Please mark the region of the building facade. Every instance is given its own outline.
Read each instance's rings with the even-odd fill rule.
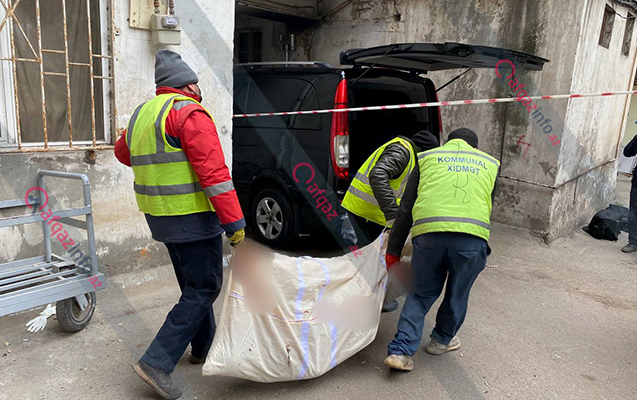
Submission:
[[[313,8],[280,9],[280,14],[293,18],[287,25],[287,36],[295,35],[296,46],[291,55],[292,59],[324,61],[338,66],[340,50],[396,43],[427,42],[439,43],[454,42],[501,47],[533,54],[550,60],[541,72],[516,71],[515,76],[529,95],[608,92],[632,90],[634,78],[636,49],[634,23],[637,7],[636,1],[586,0],[447,1],[423,0],[325,0],[315,3]],[[629,103],[627,96],[537,101],[538,114],[530,114],[524,105],[517,103],[442,108],[445,133],[459,127],[470,127],[479,134],[482,148],[502,161],[498,189],[492,220],[537,231],[549,241],[587,222],[594,213],[615,200],[616,164]],[[473,70],[439,93],[440,100],[461,100],[513,96],[507,81],[502,82],[492,70]],[[252,9],[237,13],[237,29],[242,19],[250,18],[253,32],[258,9],[273,8],[274,2],[267,0],[251,0]],[[439,87],[463,71],[430,72],[429,76]],[[274,49],[280,60],[284,56],[280,49]],[[266,28],[262,34],[267,37],[271,32]],[[297,23],[294,19],[304,19],[306,23]],[[273,51],[264,47],[263,54]]]
[[[30,187],[35,186],[37,172],[42,169],[82,173],[88,176],[91,183],[97,250],[101,266],[106,272],[117,273],[170,263],[164,247],[153,241],[142,214],[137,209],[134,196],[132,171],[118,162],[113,155],[113,144],[126,127],[135,106],[154,97],[154,54],[163,47],[178,51],[199,75],[204,105],[213,113],[228,163],[231,162],[232,57],[234,21],[234,0],[186,0],[178,2],[175,11],[181,22],[181,46],[153,45],[148,23],[154,2],[138,0],[123,1],[101,0],[30,1],[1,0],[0,27],[0,193],[1,200],[22,198]],[[0,263],[42,253],[42,227],[38,223],[19,227],[0,229]],[[82,192],[80,183],[51,179],[46,187],[52,200],[51,208],[80,206]],[[160,11],[167,14],[168,0],[160,1]],[[3,215],[23,213],[24,209],[6,210]],[[54,253],[62,255],[65,249],[53,248]],[[9,19],[5,10],[11,10]]]

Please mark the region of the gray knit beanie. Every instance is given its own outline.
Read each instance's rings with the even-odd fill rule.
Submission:
[[[182,59],[178,53],[165,49],[158,52],[157,51],[155,65],[155,82],[157,87],[163,87],[180,88],[189,84],[198,83],[198,78],[196,74]]]

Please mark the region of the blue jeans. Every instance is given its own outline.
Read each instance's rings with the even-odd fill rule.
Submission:
[[[414,356],[420,344],[426,314],[440,295],[446,283],[446,292],[436,318],[436,325],[430,337],[444,344],[448,344],[456,334],[464,321],[466,315],[470,290],[478,275],[486,266],[488,244],[485,240],[472,235],[457,233],[440,232],[420,235],[413,238],[414,250],[412,258],[412,268],[415,278],[414,292],[408,295],[401,313],[395,338],[388,346],[388,354],[396,354]]]
[[[220,293],[223,278],[222,263],[222,237],[218,236],[214,238],[188,243],[166,243],[182,294],[178,302],[169,313],[164,323],[151,344],[141,359],[147,363],[168,373],[172,373],[177,363],[187,348],[189,343],[192,344],[192,355],[205,358],[212,343],[216,328],[213,311],[212,304]]]

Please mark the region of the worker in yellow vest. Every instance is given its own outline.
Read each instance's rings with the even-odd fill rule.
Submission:
[[[342,206],[348,213],[356,234],[356,244],[359,248],[365,246],[375,240],[380,234],[384,228],[391,228],[409,176],[417,165],[416,153],[431,149],[439,145],[438,139],[431,133],[425,130],[417,133],[410,139],[398,136],[384,144],[375,151],[358,170],[342,202]],[[383,305],[382,312],[390,312],[398,309],[398,304],[395,300]]]
[[[489,254],[490,218],[496,179],[500,164],[498,160],[478,149],[478,136],[472,131],[463,127],[451,133],[446,144],[436,149],[418,154],[418,166],[409,179],[389,240],[386,262],[389,269],[399,261],[403,246],[411,228],[414,248],[411,264],[414,277],[413,292],[409,293],[403,307],[394,340],[388,345],[388,355],[384,364],[393,369],[409,371],[413,369],[412,357],[419,348],[426,314],[446,286],[444,299],[438,311],[435,328],[431,334],[431,340],[425,347],[426,353],[438,355],[460,348],[460,341],[456,335],[464,320],[466,314],[470,290],[479,273],[484,269]]]
[[[143,356],[133,367],[138,375],[165,399],[178,399],[183,392],[173,384],[170,375],[189,344],[193,345],[189,361],[194,364],[203,363],[213,340],[216,328],[212,305],[220,293],[223,278],[222,257],[222,235],[224,231],[232,246],[240,244],[244,237],[245,222],[229,172],[211,113],[201,105],[202,97],[197,75],[182,59],[180,55],[169,50],[161,50],[156,54],[155,71],[156,97],[139,105],[132,115],[127,129],[116,143],[115,154],[119,161],[132,168],[135,180],[134,189],[139,210],[144,213],[153,238],[164,243],[169,253],[182,294],[179,301],[169,313],[163,325]]]
[[[438,146],[438,139],[428,131],[420,131],[413,136],[411,140],[404,137],[397,137],[380,146],[365,162],[357,172],[342,202],[342,207],[348,211],[349,217],[355,221],[358,226],[356,233],[358,247],[362,247],[374,241],[380,234],[384,228],[391,228],[409,176],[417,165],[416,154],[421,151],[428,150]]]

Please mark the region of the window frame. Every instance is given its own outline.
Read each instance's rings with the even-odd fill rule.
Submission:
[[[115,0],[97,0],[96,8],[99,15],[95,15],[94,0],[83,0],[79,3],[85,7],[91,21],[95,20],[99,25],[99,35],[100,48],[98,54],[93,47],[96,38],[92,37],[92,28],[89,37],[90,62],[83,64],[69,62],[69,67],[80,68],[89,68],[93,101],[89,111],[93,114],[97,111],[97,85],[102,85],[101,96],[103,119],[103,138],[95,137],[89,140],[74,140],[69,133],[69,141],[48,141],[22,142],[22,133],[18,124],[19,116],[19,105],[16,90],[16,83],[14,79],[15,63],[24,61],[15,60],[11,37],[21,35],[20,31],[15,29],[13,19],[8,18],[0,34],[0,90],[0,123],[5,129],[0,130],[0,154],[24,151],[48,151],[109,148],[112,144],[115,137],[116,115],[114,76],[115,60],[113,55],[114,39],[114,12]],[[6,12],[4,6],[11,7],[6,0],[0,0],[0,22],[4,19]],[[91,126],[91,132],[97,133],[97,118]],[[33,62],[39,64],[43,61],[39,56]],[[66,41],[73,40],[70,31]],[[41,49],[40,54],[50,49]],[[100,76],[97,71],[102,71]],[[71,93],[67,92],[70,99]],[[35,0],[38,2],[47,0]]]
[[[622,43],[622,50],[621,52],[623,56],[628,56],[630,55],[633,33],[634,35],[635,16],[629,12],[627,14],[623,40]]]
[[[281,76],[251,76],[246,97],[245,109],[245,113],[258,113],[273,112],[296,111],[300,109],[302,104],[309,95],[314,95],[319,105],[320,103],[320,98],[317,90],[313,83],[305,79],[299,77]],[[280,110],[275,108],[259,85],[260,82],[282,86],[284,85],[284,81],[289,81],[290,83],[303,85],[303,89],[299,94],[299,98],[296,99],[294,105],[287,110]],[[318,131],[322,130],[322,122],[320,116],[316,114],[302,115],[302,117],[316,117],[318,124],[314,127],[308,127],[292,126],[292,123],[298,120],[293,116],[275,116],[264,118],[255,118],[248,121],[249,126],[253,128],[266,129],[281,129],[299,131]],[[268,102],[273,110],[262,109],[258,108],[252,109],[255,97],[249,92],[257,90],[262,99]],[[271,121],[280,121],[280,124]]]
[[[0,60],[0,97],[0,146],[15,145],[16,124],[15,111],[15,89],[13,85],[13,66],[12,61],[6,61]],[[0,58],[11,58],[11,52],[10,33],[7,25],[4,29],[0,30]],[[6,13],[4,7],[0,6],[0,21],[4,20]]]
[[[260,29],[241,29],[235,32],[235,37],[237,40],[236,47],[237,51],[236,56],[239,63],[246,63],[261,62],[263,59],[263,30],[259,28]],[[241,61],[241,53],[242,55],[241,47],[242,41],[240,36],[247,33],[248,41],[248,61]],[[260,60],[256,61],[253,59],[255,58],[254,37],[255,33],[259,33],[261,36],[261,44],[260,48],[258,52],[260,55]]]
[[[602,23],[598,45],[604,48],[609,49],[612,41],[612,35],[614,27],[616,12],[609,4],[605,4],[604,12],[603,16]]]

